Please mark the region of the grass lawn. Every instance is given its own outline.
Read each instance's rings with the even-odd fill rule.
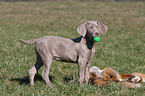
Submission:
[[[145,83],[142,87],[134,89],[126,88],[124,86],[120,86],[112,84],[108,85],[105,87],[99,88],[94,85],[87,85],[87,84],[82,87],[78,84],[77,80],[78,72],[78,64],[70,64],[63,62],[54,61],[51,67],[50,73],[50,77],[51,81],[54,86],[54,89],[49,88],[43,80],[41,76],[42,68],[40,69],[38,74],[35,77],[35,86],[29,86],[28,72],[35,62],[35,57],[34,44],[28,45],[23,44],[17,40],[21,39],[20,38],[28,40],[28,39],[37,38],[48,35],[53,35],[71,39],[80,36],[76,30],[78,26],[82,23],[86,21],[92,20],[96,20],[101,22],[108,26],[109,29],[107,34],[101,36],[101,41],[97,43],[96,48],[96,53],[91,66],[97,66],[101,69],[107,67],[111,67],[120,73],[124,73],[139,72],[145,73],[145,2],[0,2],[0,95],[3,96],[35,96],[42,96],[46,95],[53,96],[77,96],[75,95],[84,96],[111,96],[109,95],[118,96],[145,96]]]

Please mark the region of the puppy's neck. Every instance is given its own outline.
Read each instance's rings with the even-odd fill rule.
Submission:
[[[97,43],[92,40],[94,39],[90,39],[90,38],[86,36],[82,38],[86,41],[86,44],[88,48],[88,49],[92,50],[92,49],[95,45]]]

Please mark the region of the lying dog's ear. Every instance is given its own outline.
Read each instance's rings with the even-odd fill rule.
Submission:
[[[99,30],[103,35],[106,34],[107,30],[108,32],[108,27],[105,25],[99,22],[97,22],[99,26]]]
[[[86,23],[88,22],[86,22],[82,24],[77,28],[77,32],[84,37],[85,37],[87,30]]]

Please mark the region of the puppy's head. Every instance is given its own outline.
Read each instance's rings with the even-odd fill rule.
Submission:
[[[97,66],[94,66],[90,68],[90,73],[94,74],[96,77],[99,76],[103,75],[104,73],[104,71],[99,69]]]
[[[83,37],[87,36],[89,39],[93,40],[94,37],[99,36],[100,36],[100,33],[104,35],[104,33],[105,35],[108,29],[109,28],[105,25],[97,21],[88,21],[82,24],[77,28],[77,32],[83,36]]]

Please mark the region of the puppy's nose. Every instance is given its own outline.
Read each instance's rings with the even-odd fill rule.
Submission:
[[[96,31],[95,36],[99,36],[100,38],[100,34],[97,32]]]

